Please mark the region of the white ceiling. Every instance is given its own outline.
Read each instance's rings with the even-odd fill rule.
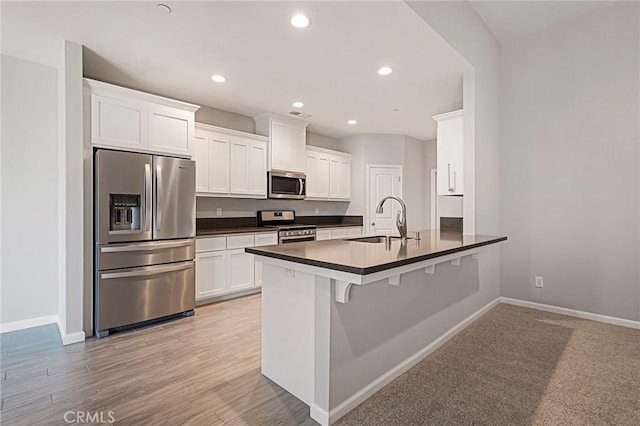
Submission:
[[[571,1],[567,0],[559,1],[474,1],[470,2],[475,11],[480,16],[499,42],[503,45],[510,43],[526,35],[578,16],[598,9],[610,4],[610,1]]]
[[[154,2],[2,2],[2,53],[20,57],[31,56],[47,63],[55,63],[63,38],[86,45],[85,75],[158,94],[251,116],[267,111],[284,114],[294,109],[290,103],[299,100],[306,105],[301,111],[312,115],[310,130],[336,137],[369,133],[405,134],[421,139],[435,139],[435,123],[430,116],[462,107],[462,75],[467,63],[403,2],[176,2],[167,3],[174,9],[172,14],[159,13]],[[289,18],[299,11],[311,17],[312,26],[303,30],[292,28]],[[396,70],[391,76],[381,77],[376,72],[381,65],[390,65]],[[228,80],[225,84],[212,83],[210,77],[214,72],[226,76]],[[345,124],[348,119],[358,120],[356,127]]]

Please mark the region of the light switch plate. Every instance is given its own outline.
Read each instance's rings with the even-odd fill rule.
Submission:
[[[536,276],[535,275],[534,280],[535,287],[539,288],[543,288],[544,286],[543,277],[541,276]]]

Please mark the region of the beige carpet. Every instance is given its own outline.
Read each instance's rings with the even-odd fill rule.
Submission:
[[[640,425],[640,330],[619,327],[513,306],[501,303],[424,360],[378,392],[339,421],[341,425]]]

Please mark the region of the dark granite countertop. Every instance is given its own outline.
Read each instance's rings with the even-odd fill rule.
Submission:
[[[438,230],[422,230],[420,241],[409,240],[406,245],[402,245],[400,240],[393,239],[390,248],[384,243],[367,243],[344,240],[332,240],[292,243],[283,245],[248,248],[244,249],[248,253],[330,269],[361,275],[365,275],[421,261],[507,240],[507,236],[469,235],[464,235],[457,233],[442,233]]]

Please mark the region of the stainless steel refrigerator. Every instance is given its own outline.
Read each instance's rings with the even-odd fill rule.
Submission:
[[[95,150],[95,271],[95,334],[99,337],[106,336],[111,329],[179,313],[192,314],[195,306],[195,163],[189,160],[153,155],[106,150]]]

